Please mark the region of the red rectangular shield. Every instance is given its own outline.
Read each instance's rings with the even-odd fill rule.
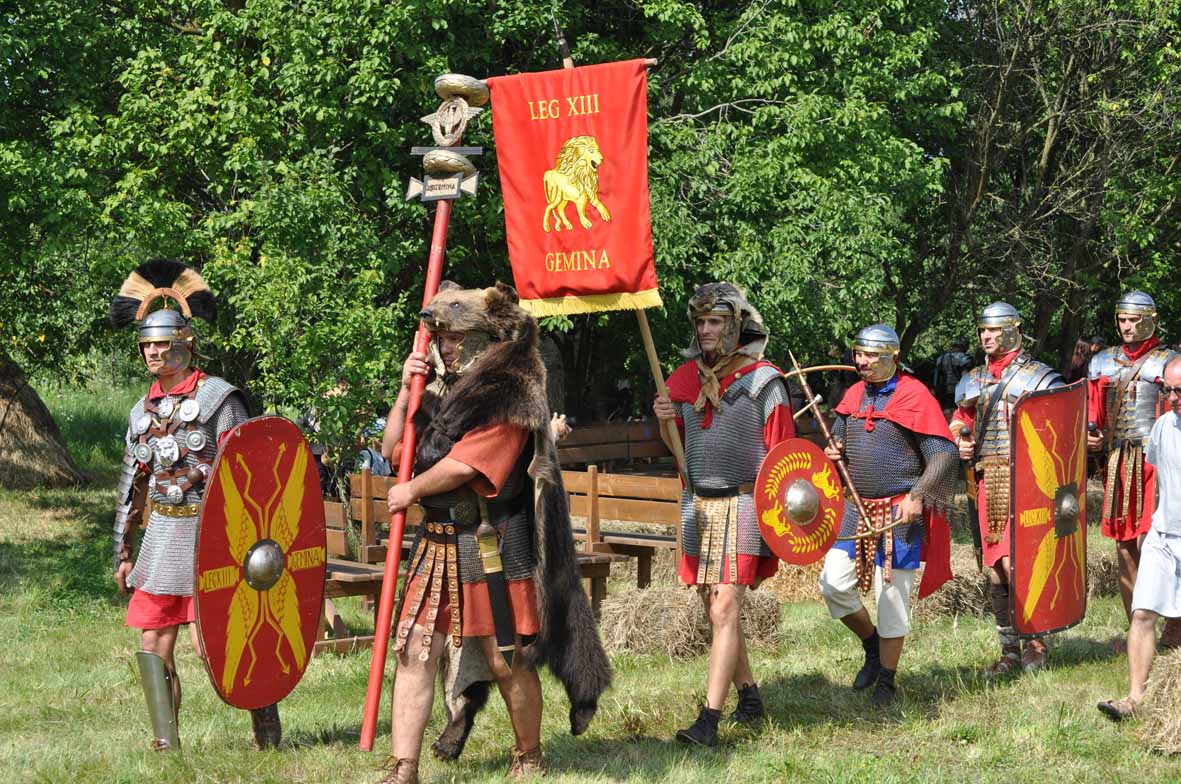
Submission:
[[[489,79],[498,168],[502,185],[509,256],[522,307],[538,316],[659,306],[650,218],[647,154],[646,68],[643,59]]]
[[[1086,610],[1086,381],[1081,380],[1071,385],[1028,393],[1018,400],[1011,413],[1010,568],[1010,608],[1014,626],[1022,636],[1035,636],[1066,629],[1082,621]]]

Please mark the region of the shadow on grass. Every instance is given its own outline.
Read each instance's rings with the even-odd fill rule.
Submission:
[[[106,496],[78,491],[32,491],[13,496],[33,513],[51,514],[69,519],[63,532],[41,539],[21,537],[16,541],[0,541],[0,594],[13,595],[21,590],[34,586],[48,593],[51,600],[66,607],[77,601],[103,601],[115,605],[123,601],[112,580],[110,532],[113,522],[113,510],[107,507]]]
[[[321,746],[343,746],[356,747],[360,740],[360,727],[356,724],[334,724],[328,727],[321,727],[309,730],[285,727],[284,745],[294,748]],[[380,739],[389,737],[391,730],[391,722],[386,719],[377,722],[376,737]]]

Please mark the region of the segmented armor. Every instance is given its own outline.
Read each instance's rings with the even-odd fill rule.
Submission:
[[[1108,416],[1114,419],[1107,424],[1111,431],[1110,449],[1120,449],[1127,441],[1143,447],[1158,416],[1160,405],[1160,391],[1155,381],[1163,376],[1165,365],[1178,353],[1163,346],[1151,350],[1142,358],[1144,362],[1128,360],[1120,345],[1102,350],[1092,357],[1089,367],[1089,379],[1096,382],[1102,376],[1111,380],[1105,389],[1105,407]]]
[[[698,583],[713,582],[724,558],[731,560],[730,574],[738,574],[733,560],[738,554],[765,557],[773,555],[760,535],[750,488],[767,453],[764,438],[764,425],[777,406],[789,406],[787,390],[780,370],[765,365],[747,373],[740,372],[721,397],[722,412],[714,412],[709,428],[703,427],[705,412],[698,412],[691,403],[677,403],[678,414],[684,419],[686,467],[692,485],[684,490],[681,503],[682,546],[685,556],[700,557]],[[716,513],[728,516],[724,532],[710,532],[714,527],[698,517]]]
[[[142,397],[130,412],[114,533],[116,567],[130,525],[135,524],[133,500],[136,484],[146,483],[147,496],[152,500],[152,509],[134,566],[127,580],[129,585],[157,595],[191,595],[193,591],[193,560],[199,507],[222,434],[248,419],[241,392],[221,378],[207,377],[189,395],[167,395],[154,401]]]
[[[976,367],[961,377],[956,389],[955,402],[960,407],[975,409],[976,413],[973,436],[976,441],[976,459],[993,457],[1008,460],[1010,452],[1009,424],[1012,407],[1020,396],[1026,392],[1062,386],[1064,381],[1058,372],[1022,351],[1004,370],[1000,379],[995,379],[989,371],[987,364]],[[999,385],[1000,392],[994,405],[992,401]],[[984,431],[983,441],[978,437]]]

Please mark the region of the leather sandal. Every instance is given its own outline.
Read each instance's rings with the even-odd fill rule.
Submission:
[[[1097,708],[1106,716],[1114,722],[1118,722],[1136,717],[1138,713],[1139,703],[1128,696],[1119,700],[1109,701],[1102,701],[1097,704]]]

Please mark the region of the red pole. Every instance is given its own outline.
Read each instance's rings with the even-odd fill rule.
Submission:
[[[360,737],[360,749],[370,752],[373,748],[384,677],[401,554],[401,545],[405,528],[406,511],[400,511],[393,515],[388,543],[382,588],[376,620],[375,635]],[[441,279],[451,205],[449,200],[440,200],[437,204],[423,298],[423,308],[437,292]],[[416,436],[413,418],[421,402],[425,384],[425,377],[416,375],[412,380],[402,440],[398,477],[399,484],[409,481],[413,467],[416,444]],[[424,353],[428,350],[429,332],[421,322],[415,336],[414,351]]]

